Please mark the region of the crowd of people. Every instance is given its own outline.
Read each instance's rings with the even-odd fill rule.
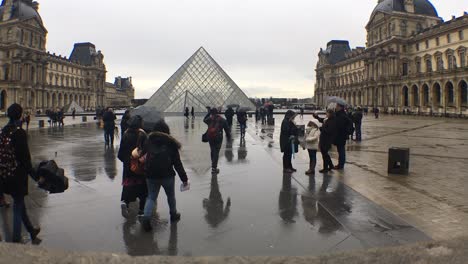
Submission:
[[[51,126],[54,127],[62,127],[64,126],[64,122],[65,116],[63,110],[64,109],[58,108],[56,109],[50,109],[45,111],[46,115],[49,119],[48,121]]]
[[[139,200],[138,213],[143,229],[149,232],[152,228],[152,216],[161,187],[166,193],[171,222],[177,222],[182,218],[177,209],[175,193],[175,178],[177,174],[182,182],[181,188],[189,188],[189,181],[180,156],[181,143],[172,136],[169,125],[162,119],[155,124],[151,131],[144,130],[144,120],[140,115],[131,116],[130,111],[126,111],[120,124],[121,130],[121,140],[117,157],[123,164],[121,203],[121,209],[123,217],[129,217],[130,204]],[[337,104],[335,109],[328,109],[324,118],[314,114],[314,119],[308,123],[303,136],[299,136],[300,128],[296,123],[297,113],[292,110],[288,110],[281,125],[280,146],[283,157],[283,173],[293,173],[297,171],[292,164],[292,158],[299,150],[299,146],[307,150],[310,160],[308,169],[305,174],[314,176],[317,163],[317,151],[321,153],[323,161],[322,173],[344,169],[346,162],[346,144],[349,139],[361,140],[361,129],[363,114],[362,108],[347,109],[341,104]],[[0,179],[0,207],[9,207],[3,193],[10,194],[13,198],[13,242],[21,242],[21,223],[25,225],[33,241],[37,239],[40,229],[31,225],[23,199],[28,193],[28,176],[39,182],[32,166],[26,133],[21,126],[24,117],[23,110],[19,104],[13,104],[8,110],[9,123],[1,131],[0,157],[2,164],[10,164],[13,158],[15,168],[2,165]],[[216,176],[220,171],[218,164],[220,151],[225,136],[228,142],[232,141],[233,116],[237,116],[241,133],[241,141],[244,140],[248,117],[247,110],[229,108],[225,112],[223,118],[219,109],[207,107],[207,113],[203,120],[208,127],[201,140],[209,144],[211,156],[211,173]],[[107,108],[102,114],[105,144],[110,147],[114,145],[116,129],[116,116],[112,108]],[[261,107],[256,114],[263,119],[273,118],[269,109]],[[335,167],[329,153],[332,146],[336,146],[338,153],[338,163]],[[64,116],[58,112],[47,114],[58,116]],[[185,110],[186,117],[189,108]],[[194,112],[192,107],[192,117]]]
[[[357,142],[362,140],[361,130],[363,115],[362,109],[358,107],[354,110],[350,109],[345,109],[345,105],[338,103],[335,109],[327,109],[326,113],[326,117],[323,118],[314,113],[314,120],[309,122],[304,132],[304,136],[299,138],[299,130],[295,119],[299,114],[291,110],[287,111],[281,126],[280,143],[281,152],[283,153],[283,171],[286,173],[293,173],[297,171],[292,164],[292,158],[294,154],[298,152],[300,145],[309,152],[309,168],[305,173],[308,175],[315,175],[315,170],[317,162],[316,153],[320,151],[323,162],[323,168],[318,172],[323,173],[327,173],[333,170],[343,170],[346,163],[346,145],[347,141],[354,138]],[[329,153],[333,145],[336,146],[338,154],[338,164],[334,165]]]

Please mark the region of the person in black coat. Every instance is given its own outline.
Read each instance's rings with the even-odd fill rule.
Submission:
[[[210,147],[212,166],[212,173],[216,174],[219,173],[218,163],[220,150],[222,145],[223,139],[223,129],[226,134],[227,140],[231,141],[231,133],[230,128],[227,121],[218,114],[218,110],[216,108],[212,108],[208,114],[204,117],[204,123],[208,125],[207,136]]]
[[[120,124],[121,128],[121,136],[122,138],[126,131],[129,127],[128,123],[131,117],[130,114],[130,110],[126,110],[123,116]]]
[[[138,215],[143,215],[147,196],[147,187],[144,175],[139,175],[130,170],[130,163],[133,150],[136,148],[142,149],[147,139],[146,133],[142,130],[143,126],[143,119],[139,115],[132,117],[129,121],[129,127],[124,134],[121,140],[118,156],[119,160],[123,163],[123,179],[122,183],[123,187],[121,197],[121,202],[122,216],[128,217],[128,210],[130,202],[135,202],[137,197],[139,200],[139,210]]]
[[[361,108],[359,106],[355,112],[353,112],[352,119],[354,124],[356,136],[356,141],[361,141],[362,139],[362,126],[363,112]]]
[[[114,113],[112,108],[108,108],[103,115],[104,128],[105,136],[105,142],[106,146],[113,146],[114,144],[114,137],[115,123],[116,117]]]
[[[291,173],[297,171],[297,170],[293,168],[291,158],[292,160],[292,155],[298,151],[298,133],[299,131],[297,127],[294,123],[294,118],[298,115],[294,111],[288,110],[285,116],[281,126],[280,141],[280,147],[283,154],[283,171],[286,173]]]
[[[3,180],[4,191],[12,196],[14,201],[13,212],[13,237],[12,239],[14,243],[22,243],[21,234],[22,224],[24,224],[33,242],[35,241],[40,231],[40,228],[35,228],[32,224],[28,216],[26,206],[23,198],[28,195],[28,175],[34,176],[33,168],[32,168],[30,151],[29,151],[27,134],[19,125],[23,110],[21,106],[15,103],[8,108],[7,115],[9,119],[9,123],[2,129],[2,133],[6,133],[11,135],[11,143],[13,147],[17,164],[14,177],[8,177]]]
[[[189,109],[187,106],[185,109],[184,115],[188,120],[189,116]]]
[[[228,108],[225,112],[226,121],[227,121],[229,128],[233,127],[232,126],[233,120],[234,113],[235,114],[233,109],[231,108],[233,107],[228,107]]]
[[[332,109],[328,109],[326,113],[327,115],[327,119],[318,117],[318,115],[314,114],[314,118],[316,118],[319,122],[323,124],[320,129],[319,148],[321,152],[323,161],[323,169],[318,172],[325,173],[330,171],[334,169],[333,163],[329,154],[329,152],[335,140],[337,133],[337,129],[336,122],[335,113]]]
[[[193,106],[191,109],[191,116],[193,120],[195,117],[195,110]]]
[[[337,132],[334,144],[337,148],[339,159],[338,165],[334,169],[340,170],[344,169],[346,161],[346,142],[349,138],[352,133],[353,128],[353,124],[351,120],[348,116],[344,109],[344,105],[337,104],[335,113],[336,119],[336,128]]]
[[[181,217],[176,208],[175,187],[175,177],[176,171],[184,186],[188,186],[188,178],[180,157],[180,152],[181,144],[174,138],[170,134],[170,130],[167,124],[162,120],[156,124],[145,145],[143,151],[144,156],[146,153],[145,171],[145,175],[147,179],[148,193],[148,197],[146,202],[142,224],[144,229],[149,232],[152,229],[151,224],[151,220],[153,209],[161,187],[163,187],[167,196],[170,213],[170,218],[171,222],[175,222],[179,221]]]

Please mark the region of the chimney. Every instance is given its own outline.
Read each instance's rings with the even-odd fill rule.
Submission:
[[[7,21],[11,18],[13,9],[13,0],[5,0],[3,4],[4,4],[4,10],[2,18],[2,21]]]
[[[405,0],[404,3],[406,12],[411,13],[415,13],[414,1],[412,0]]]

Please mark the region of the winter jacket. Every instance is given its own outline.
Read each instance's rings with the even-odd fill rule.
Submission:
[[[208,125],[208,127],[212,127],[215,126],[218,128],[218,132],[217,137],[212,141],[222,141],[223,139],[223,130],[225,131],[226,135],[226,136],[229,140],[231,137],[231,132],[228,124],[226,120],[219,115],[217,115],[215,119],[213,118],[212,118],[211,114],[207,114],[204,119],[204,123]]]
[[[336,121],[336,117],[332,117],[327,119],[321,118],[316,118],[320,121],[319,122],[323,123],[322,127],[320,129],[319,146],[320,150],[325,151],[329,151],[336,137],[337,131]]]
[[[161,179],[171,177],[175,177],[176,171],[180,178],[182,182],[187,182],[188,178],[180,157],[179,149],[181,148],[181,144],[177,140],[171,136],[167,134],[159,132],[152,132],[149,136],[143,149],[143,155],[147,154],[146,158],[145,169],[145,176],[149,179]],[[169,164],[163,164],[163,167],[169,168],[165,171],[151,171],[150,169],[152,166],[151,154],[161,150],[164,149],[168,154],[164,162],[169,162]]]
[[[232,119],[234,115],[234,110],[232,109],[228,109],[224,112],[226,113],[224,114],[227,119]]]
[[[284,118],[281,126],[280,139],[280,144],[281,152],[285,153],[292,153],[293,151],[292,146],[293,142],[295,147],[294,152],[297,152],[298,148],[297,149],[298,141],[298,135],[299,131],[295,124],[294,125],[293,120],[297,114],[293,111],[292,110],[288,110]]]
[[[316,126],[308,126],[306,129],[303,140],[302,141],[302,145],[305,149],[312,150],[318,150],[319,146],[320,131],[320,127],[318,125]]]
[[[363,115],[362,111],[357,111],[353,113],[352,118],[354,124],[358,124],[360,125],[362,123]]]
[[[350,135],[352,134],[353,124],[351,120],[348,116],[344,110],[342,110],[335,113],[336,130],[337,131],[334,143],[334,145],[345,145],[347,140],[348,140]]]
[[[30,153],[28,145],[28,140],[26,132],[21,128],[17,127],[15,132],[13,132],[12,137],[12,142],[14,149],[17,163],[17,167],[15,172],[15,176],[10,178],[5,179],[3,183],[4,184],[3,188],[5,193],[9,194],[14,197],[23,197],[28,195],[28,175],[33,175],[33,171],[32,166]],[[15,130],[15,125],[9,124],[3,128],[3,133],[9,133]]]
[[[103,115],[104,129],[107,130],[111,130],[115,129],[115,123],[116,117],[114,113],[109,111],[106,111]]]
[[[137,129],[128,129],[124,134],[121,140],[120,146],[118,154],[118,159],[122,162],[124,167],[123,178],[131,178],[142,177],[135,174],[130,170],[130,163],[132,151],[137,147],[143,147],[147,140],[147,134]]]

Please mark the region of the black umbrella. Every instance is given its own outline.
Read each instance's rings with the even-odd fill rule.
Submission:
[[[137,107],[130,112],[130,115],[133,116],[140,115],[143,119],[143,129],[147,131],[152,131],[154,127],[155,124],[164,118],[162,113],[154,107],[144,106],[145,105]]]

